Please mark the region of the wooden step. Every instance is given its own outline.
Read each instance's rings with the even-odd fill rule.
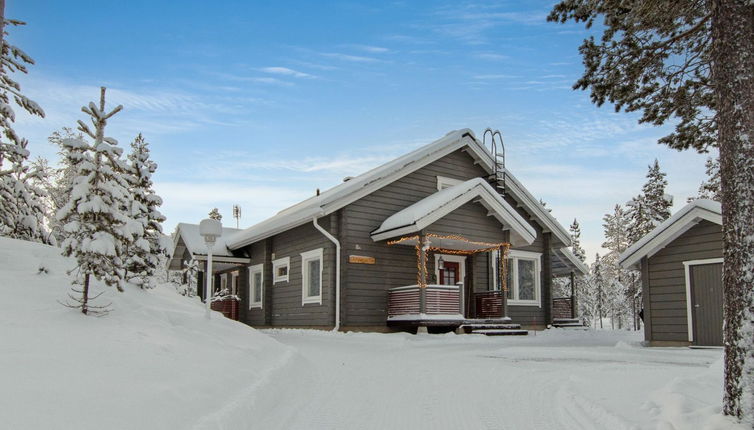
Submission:
[[[505,323],[474,323],[472,324],[463,324],[460,328],[467,328],[472,330],[487,329],[521,329],[521,324]]]
[[[528,335],[528,331],[520,329],[475,329],[471,331],[471,334],[480,334],[488,336],[519,336]]]
[[[570,323],[583,324],[581,319],[579,318],[554,318],[553,320],[553,324],[566,324]]]

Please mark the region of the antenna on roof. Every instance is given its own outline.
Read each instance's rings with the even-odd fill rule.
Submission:
[[[237,219],[236,220],[237,228],[239,228],[239,223],[241,215],[241,209],[240,205],[233,205],[232,210],[233,218]]]
[[[494,161],[494,171],[492,178],[496,183],[497,187],[501,189],[501,194],[505,196],[506,186],[505,151],[505,149],[502,135],[500,131],[487,128],[483,134],[483,145],[487,147],[486,139],[488,134],[490,135],[490,144],[489,149]]]

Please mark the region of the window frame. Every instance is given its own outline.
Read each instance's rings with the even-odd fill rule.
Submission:
[[[289,282],[290,278],[290,257],[283,257],[272,261],[273,285],[280,282]],[[277,272],[279,268],[284,266],[287,268],[287,272],[285,276],[279,276]]]
[[[264,292],[264,264],[258,264],[249,267],[249,309],[253,309],[256,308],[261,309],[263,308]],[[254,276],[256,273],[260,273],[261,284],[260,287],[260,297],[255,297],[254,280]]]
[[[301,258],[302,290],[302,306],[309,304],[322,304],[324,262],[323,253],[323,248],[318,248],[300,254]],[[309,284],[308,262],[318,260],[320,261],[319,280],[319,295],[315,296],[308,296]]]
[[[514,306],[535,306],[542,307],[541,261],[542,257],[542,253],[528,251],[514,250],[509,250],[508,255],[508,268],[511,278],[511,285],[507,286],[510,291],[512,297],[507,299],[507,304]],[[534,262],[534,281],[535,283],[534,288],[535,298],[531,300],[519,299],[518,260],[528,260]],[[497,269],[496,264],[493,264],[493,283],[497,278]],[[490,253],[492,261],[496,261],[497,255],[497,251]],[[493,290],[498,290],[498,286],[496,282],[493,286]]]

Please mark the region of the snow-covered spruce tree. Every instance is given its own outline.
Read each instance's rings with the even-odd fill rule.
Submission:
[[[626,217],[624,210],[620,205],[616,205],[612,214],[606,214],[603,218],[603,224],[605,240],[601,246],[609,251],[602,259],[602,270],[604,274],[605,284],[604,294],[609,307],[612,322],[618,321],[618,328],[623,327],[627,321],[627,316],[631,315],[633,295],[627,286],[631,277],[628,272],[619,266],[619,257],[627,248],[629,244]]]
[[[627,209],[625,214],[627,225],[627,235],[629,243],[633,244],[655,228],[655,224],[652,219],[646,202],[644,196],[640,194],[634,197],[625,204]]]
[[[586,258],[586,254],[585,250],[581,246],[580,242],[581,232],[580,225],[575,217],[574,220],[569,229],[572,242],[572,250],[573,254],[583,262]]]
[[[690,201],[697,199],[708,199],[720,202],[721,200],[720,177],[720,168],[719,159],[716,157],[710,157],[706,160],[705,164],[707,179],[703,181],[699,188],[697,197],[688,199]]]
[[[214,208],[209,212],[208,216],[211,220],[212,219],[220,221],[222,220],[222,216],[219,212],[218,208]]]
[[[68,139],[73,139],[86,142],[82,133],[68,127],[64,127],[59,131],[53,132],[48,138],[48,142],[54,145],[59,149],[58,153],[59,157],[58,166],[49,173],[50,180],[45,183],[47,199],[52,215],[48,220],[48,226],[53,236],[57,239],[58,243],[62,243],[63,237],[62,225],[58,221],[55,215],[69,200],[72,187],[73,181],[76,176],[77,168],[66,155],[66,150],[62,142]]]
[[[145,288],[151,286],[152,278],[160,263],[160,256],[166,252],[162,242],[162,223],[166,219],[157,209],[162,203],[162,199],[155,194],[151,177],[157,168],[157,164],[150,159],[148,144],[140,133],[131,144],[131,151],[128,156],[129,164],[129,186],[131,193],[128,210],[131,218],[140,224],[141,228],[135,230],[136,235],[132,238],[132,242],[128,247],[125,267],[127,272],[126,279],[130,282]]]
[[[647,181],[643,186],[642,191],[649,215],[654,224],[658,224],[667,219],[671,216],[670,208],[672,207],[672,200],[666,195],[665,190],[668,184],[666,178],[666,174],[660,170],[659,161],[655,159],[653,165],[648,166]]]
[[[140,225],[132,220],[124,210],[128,205],[130,194],[124,172],[125,163],[120,159],[122,152],[114,138],[104,136],[108,119],[123,109],[120,105],[108,113],[105,109],[105,87],[101,90],[99,106],[92,102],[81,110],[90,116],[94,132],[82,120],[78,121],[80,130],[92,138],[92,145],[78,139],[66,139],[63,144],[66,149],[66,155],[73,165],[77,166],[77,175],[74,179],[69,200],[56,216],[63,226],[65,238],[62,244],[63,255],[76,258],[77,267],[70,272],[76,275],[76,284],[82,284],[81,297],[70,296],[79,304],[71,305],[86,313],[97,308],[89,304],[89,289],[91,276],[110,286],[115,286],[123,292],[124,276],[124,248],[138,232]]]
[[[724,250],[724,291],[725,394],[723,404],[723,412],[754,425],[754,261],[754,105],[754,3],[750,0],[677,0],[669,8],[666,3],[649,0],[563,0],[554,6],[547,20],[558,22],[577,21],[591,28],[597,19],[602,18],[601,39],[587,38],[580,47],[585,67],[584,75],[574,84],[574,89],[591,90],[591,99],[595,104],[614,103],[616,109],[642,112],[640,122],[660,125],[672,120],[676,130],[659,141],[676,149],[693,148],[702,152],[713,146],[719,147]]]
[[[602,259],[599,254],[596,254],[594,263],[591,268],[591,284],[590,282],[591,294],[593,297],[593,321],[595,321],[593,327],[597,327],[598,323],[600,328],[603,328],[603,319],[605,307],[605,295],[606,285],[602,263]]]
[[[34,64],[34,60],[18,48],[7,42],[7,25],[25,25],[20,21],[4,19],[4,1],[0,6],[0,41],[2,45],[0,55],[0,128],[2,132],[0,139],[0,234],[27,240],[43,241],[46,235],[39,220],[43,218],[43,205],[40,200],[39,189],[31,186],[28,181],[36,173],[29,170],[28,162],[29,152],[27,148],[28,141],[18,136],[14,130],[12,125],[15,120],[15,113],[11,105],[11,99],[30,114],[44,117],[44,111],[33,101],[22,94],[19,85],[10,75],[15,72],[28,73],[26,65]]]

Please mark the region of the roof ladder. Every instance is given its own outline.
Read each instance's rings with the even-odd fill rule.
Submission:
[[[490,144],[489,149],[494,161],[494,173],[489,178],[493,180],[503,196],[505,195],[506,187],[505,153],[505,149],[501,132],[498,130],[493,130],[490,128],[486,128],[483,134],[483,145],[487,148],[487,135],[490,134]]]

